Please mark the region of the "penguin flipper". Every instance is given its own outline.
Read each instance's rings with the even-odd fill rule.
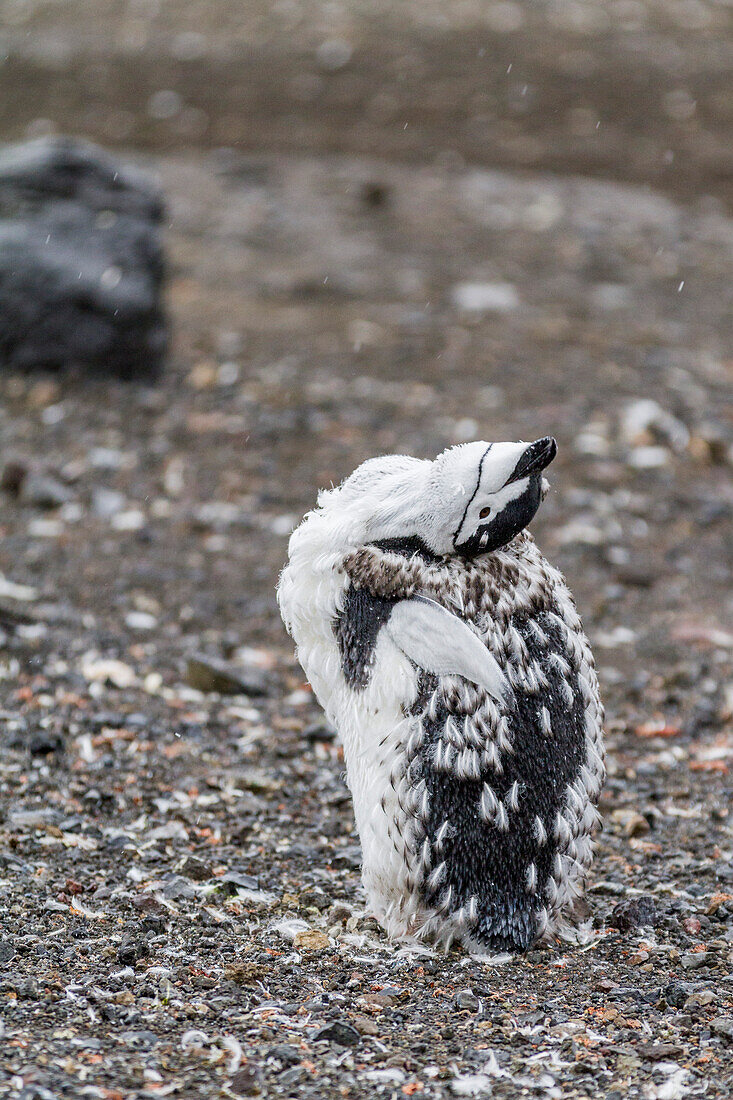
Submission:
[[[383,628],[396,646],[417,666],[427,672],[437,675],[458,675],[481,687],[500,703],[511,697],[511,688],[494,657],[479,638],[464,621],[434,601],[422,596],[415,596],[395,604]]]

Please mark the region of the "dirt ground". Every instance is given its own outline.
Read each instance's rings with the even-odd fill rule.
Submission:
[[[704,187],[646,187],[639,173],[559,162],[436,154],[452,125],[447,108],[406,158],[380,142],[378,126],[336,148],[329,114],[313,110],[309,143],[166,139],[134,99],[127,155],[159,172],[169,202],[170,310],[175,340],[167,373],[156,384],[0,373],[0,1067],[0,1095],[33,1100],[67,1097],[547,1097],[711,1098],[733,1094],[733,819],[731,815],[733,601],[730,588],[733,505],[733,229],[724,177],[708,168]],[[593,933],[581,944],[558,941],[508,962],[414,953],[390,944],[362,907],[357,840],[339,745],[304,682],[273,600],[289,532],[323,485],[337,482],[367,456],[392,450],[427,456],[463,439],[532,439],[552,432],[560,442],[549,495],[532,527],[544,551],[567,575],[596,653],[607,714],[609,778],[601,801],[604,823],[587,898]],[[16,65],[35,43],[55,42],[67,92],[76,79],[69,5],[12,6],[3,31]],[[720,4],[666,5],[692,76],[729,56]],[[211,112],[228,118],[226,88],[214,63],[232,31],[223,15],[215,33],[173,18],[169,40],[211,62]],[[322,78],[351,71],[336,47],[350,28],[329,31],[329,55],[317,20],[309,25]],[[498,2],[485,8],[523,34],[551,9]],[[584,49],[601,64],[597,40],[621,50],[623,35],[593,30]],[[150,28],[171,11],[137,4],[126,10]],[[686,135],[697,151],[689,180],[700,179],[711,144]],[[614,124],[643,147],[635,109]],[[704,132],[730,137],[730,115],[718,110]],[[107,57],[97,86],[112,87],[122,70]],[[638,47],[664,39],[649,15]],[[106,25],[102,21],[73,40],[81,51]],[[609,5],[608,12],[652,12],[654,6]]]

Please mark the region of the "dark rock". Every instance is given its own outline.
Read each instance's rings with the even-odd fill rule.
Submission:
[[[219,890],[223,893],[229,895],[235,895],[238,889],[243,889],[253,891],[259,890],[259,883],[257,878],[251,875],[234,871],[226,872],[219,880]]]
[[[325,1041],[333,1042],[340,1046],[349,1047],[358,1045],[360,1037],[359,1033],[354,1027],[341,1021],[334,1021],[317,1031],[313,1037],[315,1041]]]
[[[178,868],[180,874],[187,878],[200,882],[208,881],[212,876],[212,870],[210,865],[194,856],[188,856],[181,864]]]
[[[713,1034],[726,1040],[733,1043],[733,1017],[728,1017],[723,1016],[715,1018],[711,1022],[710,1027]]]
[[[628,932],[640,926],[654,926],[657,921],[657,912],[654,899],[648,896],[643,895],[635,898],[623,900],[615,905],[608,922],[612,926],[623,932]]]
[[[32,1000],[36,1000],[39,995],[39,985],[36,978],[32,976],[27,976],[18,981],[15,986],[18,998]]]
[[[120,163],[99,148],[74,139],[54,137],[9,147],[0,154],[0,364],[11,369],[56,369],[75,364],[128,378],[153,375],[161,364],[167,347],[167,327],[162,309],[163,259],[161,229],[163,206],[160,190],[145,174]]]
[[[457,1010],[462,1011],[476,1012],[479,1007],[479,1000],[471,990],[462,990],[457,993],[454,999],[454,1006]]]
[[[686,970],[697,970],[706,967],[710,961],[710,955],[705,951],[683,954],[680,959],[681,965]]]
[[[310,725],[303,730],[303,738],[311,742],[328,741],[333,741],[336,736],[336,731],[331,727],[322,722],[318,722]]]
[[[5,464],[0,475],[0,489],[12,496],[18,496],[28,472],[27,468],[22,464],[18,462],[10,461]]]
[[[117,950],[117,960],[124,966],[133,966],[138,959],[144,957],[148,952],[148,947],[145,941],[141,939],[134,940],[127,938],[123,938]]]
[[[682,1008],[694,988],[689,983],[672,983],[663,988],[661,992],[662,999],[671,1007],[676,1008]]]
[[[167,878],[162,891],[164,897],[169,900],[177,900],[181,899],[190,900],[196,896],[195,891],[188,881],[178,876],[170,875]]]
[[[22,502],[31,506],[43,509],[55,509],[72,500],[74,495],[69,488],[54,478],[38,474],[29,474],[23,479],[19,495]]]
[[[63,738],[59,733],[55,733],[48,730],[39,730],[31,736],[28,744],[29,750],[31,756],[44,756],[50,754],[59,754],[63,753],[65,747]]]
[[[262,696],[270,693],[266,677],[258,671],[237,669],[223,661],[198,653],[187,660],[186,680],[190,686],[204,693],[213,692],[221,694],[244,694],[252,696]]]
[[[683,1053],[683,1049],[679,1044],[661,1042],[661,1043],[648,1042],[639,1044],[636,1048],[637,1053],[643,1058],[648,1061],[673,1061],[678,1058]]]
[[[302,1054],[295,1046],[285,1043],[281,1043],[272,1047],[269,1052],[269,1057],[275,1058],[284,1066],[292,1066],[300,1063],[302,1059]]]
[[[356,870],[360,869],[362,860],[362,855],[360,845],[350,845],[336,851],[333,856],[331,861],[333,866],[339,868],[346,868]]]
[[[0,940],[0,964],[5,963],[13,959],[16,953],[15,949],[10,941],[3,939],[5,940]]]
[[[146,919],[164,914],[166,911],[162,903],[155,898],[152,894],[142,894],[132,898],[131,903],[132,907],[139,913],[143,914]]]
[[[262,1090],[262,1084],[260,1072],[255,1066],[244,1066],[236,1072],[229,1083],[229,1087],[235,1094],[243,1096],[250,1096],[260,1094]]]
[[[160,1040],[154,1033],[148,1030],[142,1030],[138,1031],[133,1031],[121,1032],[118,1037],[120,1041],[126,1046],[135,1050],[150,1050],[159,1044]]]
[[[320,911],[323,911],[329,907],[330,903],[330,898],[323,889],[317,886],[313,886],[301,892],[298,899],[301,906],[306,907],[314,907]]]

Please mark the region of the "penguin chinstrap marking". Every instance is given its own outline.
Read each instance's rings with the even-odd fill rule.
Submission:
[[[601,705],[592,654],[569,591],[560,572],[547,562],[526,529],[548,488],[542,472],[556,455],[555,440],[545,437],[532,443],[470,443],[448,449],[432,461],[392,455],[364,462],[340,487],[324,492],[292,536],[277,595],[282,614],[315,693],[341,737],[363,855],[363,882],[372,910],[392,937],[422,937],[445,947],[456,940],[477,951],[522,951],[537,939],[569,925],[591,863],[598,800],[604,776]]]

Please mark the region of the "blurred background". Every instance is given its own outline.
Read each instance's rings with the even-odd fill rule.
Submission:
[[[290,533],[321,487],[338,482],[365,458],[384,451],[431,456],[457,441],[557,437],[561,453],[550,471],[552,491],[532,527],[544,551],[565,572],[594,645],[607,706],[611,755],[599,876],[656,889],[674,865],[678,889],[707,896],[733,882],[730,829],[733,456],[733,8],[722,0],[324,0],[188,0],[3,0],[0,19],[0,667],[10,814],[56,799],[66,816],[91,788],[89,830],[126,826],[181,819],[159,844],[166,875],[185,845],[200,854],[216,835],[220,855],[296,896],[334,847],[355,845],[336,747],[305,687],[278,618],[273,592]],[[354,858],[334,873],[346,897],[357,891]],[[221,792],[232,780],[249,792],[235,813]],[[276,807],[283,786],[300,804],[284,817]],[[165,787],[183,792],[176,807],[159,808]],[[312,847],[288,847],[294,821]],[[243,819],[269,830],[247,844]],[[159,890],[154,875],[124,889]],[[209,783],[208,804],[185,793]],[[67,895],[47,868],[50,896]],[[261,854],[278,844],[278,867]]]

